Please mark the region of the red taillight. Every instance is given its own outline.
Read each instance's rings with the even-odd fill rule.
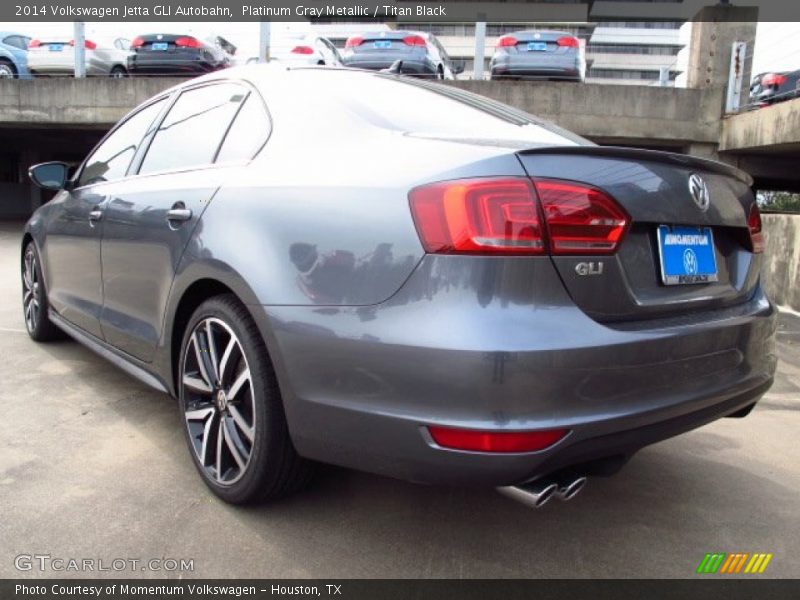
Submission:
[[[363,37],[359,36],[352,36],[347,39],[345,44],[345,48],[350,48],[358,46],[364,42]]]
[[[36,39],[32,39],[28,44],[28,48],[36,48],[41,47],[42,44],[40,40]]]
[[[407,37],[403,38],[403,42],[407,45],[412,46],[419,46],[423,47],[426,46],[426,42],[424,38],[417,35],[407,36]]]
[[[409,195],[413,217],[425,250],[432,253],[540,254],[544,252],[544,241],[532,185],[528,180],[519,178],[501,179],[473,179],[444,182],[415,188]]]
[[[183,36],[175,39],[175,45],[178,47],[189,48],[193,48],[198,49],[203,47],[203,43],[193,37],[187,36]]]
[[[768,74],[761,77],[761,82],[762,86],[779,86],[786,82],[786,76],[779,74]]]
[[[515,37],[511,36],[502,36],[497,40],[496,47],[510,47],[515,46],[519,42]]]
[[[97,44],[89,40],[85,40],[84,42],[84,46],[86,49],[93,50],[97,48]],[[76,45],[74,40],[69,40],[68,45],[72,46]]]
[[[428,430],[434,442],[441,447],[453,449],[480,452],[508,453],[540,451],[547,448],[564,438],[569,430],[563,429],[532,431],[488,431],[470,430],[433,426],[429,426]]]
[[[609,195],[599,189],[582,184],[557,180],[512,178],[493,179],[487,178],[442,182],[415,188],[409,195],[412,213],[423,247],[430,253],[514,254],[609,254],[617,250],[630,222],[628,215]]]
[[[569,36],[559,37],[556,42],[558,46],[565,47],[570,47],[575,48],[579,47],[579,42],[577,38]]]
[[[750,235],[751,245],[753,253],[762,253],[765,247],[765,243],[764,234],[762,230],[762,222],[759,208],[758,208],[757,204],[753,204],[748,217],[748,227]]]
[[[617,249],[630,221],[628,216],[615,200],[599,189],[576,183],[555,180],[535,179],[534,183],[544,214],[552,254],[611,254]]]
[[[144,41],[142,37],[136,37],[131,43],[131,48],[139,48],[143,46],[145,42]]]
[[[291,53],[298,54],[309,55],[314,53],[314,51],[311,47],[307,46],[295,46],[291,51]]]

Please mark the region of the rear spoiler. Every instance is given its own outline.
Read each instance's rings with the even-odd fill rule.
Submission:
[[[694,168],[723,175],[734,178],[751,187],[754,182],[752,177],[745,172],[735,167],[718,161],[681,154],[655,150],[613,146],[595,146],[551,146],[534,148],[519,151],[519,155],[528,155],[543,154],[595,156],[614,158],[630,158],[665,163],[670,163],[681,166]]]

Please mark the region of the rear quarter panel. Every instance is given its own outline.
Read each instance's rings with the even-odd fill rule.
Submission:
[[[395,133],[369,128],[371,135],[360,136],[353,130],[348,138],[312,142],[314,136],[277,131],[258,159],[223,186],[206,212],[187,251],[187,260],[225,265],[248,283],[256,303],[267,305],[367,305],[382,302],[398,290],[424,255],[408,205],[408,191],[420,183],[471,176],[502,175],[525,175],[513,153],[507,150],[412,138]]]

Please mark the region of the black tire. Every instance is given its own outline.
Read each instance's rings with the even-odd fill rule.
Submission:
[[[124,78],[128,76],[128,73],[126,69],[120,65],[116,65],[110,70],[109,75],[112,78]]]
[[[178,367],[178,389],[186,439],[193,462],[209,488],[222,499],[233,504],[257,503],[279,498],[302,489],[310,482],[314,471],[313,463],[299,456],[291,441],[276,377],[263,340],[250,314],[235,296],[228,294],[211,298],[200,305],[193,314],[184,333]],[[246,383],[235,386],[247,374]]]
[[[40,259],[34,243],[30,241],[25,248],[21,267],[22,287],[23,313],[27,331],[31,338],[38,342],[43,342],[61,339],[65,337],[61,330],[51,322],[48,315],[49,305],[42,275]]]
[[[18,77],[18,72],[15,65],[10,61],[6,59],[0,59],[0,79],[5,79],[3,78],[12,79]]]

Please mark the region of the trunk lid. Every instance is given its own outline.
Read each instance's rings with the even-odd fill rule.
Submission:
[[[751,188],[752,180],[745,173],[721,163],[688,156],[648,150],[591,146],[531,149],[517,153],[530,177],[581,182],[599,188],[615,199],[631,217],[631,224],[617,252],[609,256],[554,256],[553,261],[569,293],[578,306],[596,320],[607,322],[674,316],[688,311],[717,309],[743,302],[750,298],[758,281],[761,256],[750,252],[747,216],[755,200]],[[664,285],[658,229],[662,226],[708,228],[712,231],[718,281],[704,283]],[[700,175],[707,188],[710,201],[706,210],[702,209],[690,191],[689,178],[693,175]]]

